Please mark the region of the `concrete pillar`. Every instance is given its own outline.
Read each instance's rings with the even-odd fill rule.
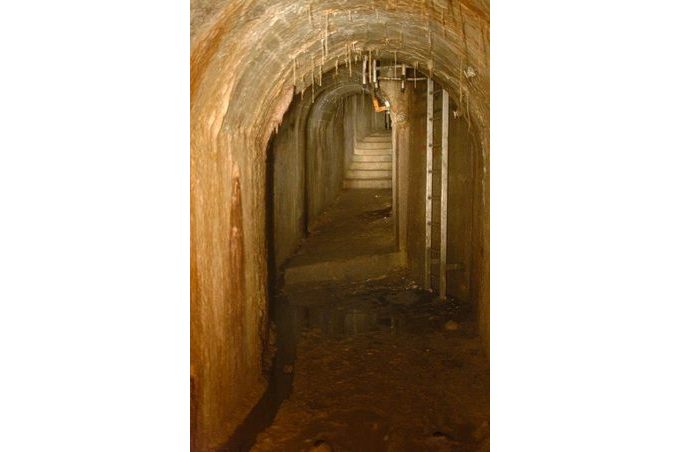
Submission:
[[[411,123],[410,118],[410,108],[412,100],[412,94],[409,86],[402,94],[400,81],[382,81],[381,88],[390,103],[390,114],[392,122],[393,152],[393,175],[394,179],[393,190],[393,210],[395,221],[395,235],[397,242],[398,251],[405,251],[406,247],[408,184],[409,161],[408,157],[410,130]]]

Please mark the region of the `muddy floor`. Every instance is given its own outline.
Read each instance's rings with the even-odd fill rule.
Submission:
[[[310,229],[309,235],[304,240],[302,245],[288,262],[288,266],[306,265],[326,261],[345,259],[362,255],[380,254],[394,251],[395,245],[393,220],[390,214],[392,197],[390,189],[363,189],[361,190],[343,190],[336,200],[316,218]]]
[[[263,366],[271,377],[266,394],[223,450],[285,451],[484,451],[489,449],[489,365],[475,331],[473,306],[453,300],[443,301],[417,287],[405,270],[385,268],[381,278],[307,282],[293,285],[279,284],[271,303],[272,333]],[[394,242],[390,190],[345,190],[319,218],[288,266],[341,260],[361,255],[394,252]]]
[[[295,354],[286,353],[288,362],[279,362],[280,373],[292,379],[292,390],[281,404],[272,424],[257,436],[253,451],[296,451],[319,450],[348,451],[478,451],[489,450],[489,374],[488,364],[474,330],[472,307],[459,305],[455,300],[442,301],[417,288],[403,271],[394,271],[384,277],[362,282],[329,282],[286,287],[279,291],[278,335],[288,336],[284,343],[296,343]]]

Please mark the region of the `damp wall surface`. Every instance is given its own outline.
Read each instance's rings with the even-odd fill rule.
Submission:
[[[301,132],[300,127],[304,128],[304,122],[300,126],[300,102],[297,101],[286,114],[282,123],[272,140],[268,150],[268,178],[271,182],[270,201],[268,208],[273,209],[273,228],[269,250],[275,255],[274,263],[277,268],[281,266],[286,259],[291,256],[304,236],[306,224],[305,197],[305,133]]]
[[[477,310],[480,334],[488,334],[488,306],[483,298],[488,274],[484,257],[488,250],[484,235],[485,217],[488,213],[483,203],[483,159],[477,131],[465,117],[456,117],[455,112],[461,112],[457,99],[450,95],[449,104],[448,181],[447,238],[447,294]],[[409,146],[401,146],[400,151],[406,154],[408,160],[407,183],[406,216],[407,220],[406,263],[419,284],[424,285],[425,265],[425,226],[426,222],[425,209],[427,120],[427,88],[424,82],[413,89],[409,114]],[[432,256],[435,260],[432,266],[431,287],[437,291],[438,285],[439,266],[436,262],[439,257],[440,231],[442,98],[441,87],[436,85],[433,97],[433,171]]]
[[[480,157],[480,147],[467,122],[461,118],[454,118],[453,109],[449,115],[449,135],[448,222],[447,233],[448,239],[447,262],[457,265],[455,269],[447,271],[447,293],[451,296],[459,298],[468,303],[475,303],[479,296],[479,287],[473,287],[472,278],[481,275],[480,264],[472,259],[472,253],[475,246],[478,253],[482,251],[479,242],[480,238],[473,235],[474,226],[480,227],[480,222],[475,218],[481,213],[479,199],[475,200],[475,192],[480,189],[479,171]]]
[[[354,114],[354,118],[356,126],[356,139],[359,140],[376,131],[384,132],[384,112],[375,112],[372,103],[372,97],[369,95],[358,95],[353,97],[353,100],[356,104],[356,113]]]
[[[192,159],[191,227],[191,384],[194,395],[192,399],[192,442],[196,450],[209,450],[223,442],[247,414],[264,389],[265,383],[261,369],[261,355],[267,332],[266,299],[266,259],[264,235],[264,191],[265,163],[263,154],[234,151],[256,146],[243,134],[218,133],[212,152],[208,150],[199,159]]]
[[[326,104],[320,102],[314,105],[311,117],[307,125],[307,202],[308,210],[307,219],[309,226],[329,204],[334,201],[342,187],[345,167],[345,143],[343,122],[344,105],[336,99],[328,99]]]
[[[275,268],[279,269],[294,252],[320,213],[336,199],[342,187],[345,171],[350,162],[356,134],[365,133],[359,125],[366,122],[372,111],[353,108],[358,96],[336,97],[327,95],[312,103],[311,98],[303,99],[296,97],[285,115],[268,148],[268,169],[272,174],[268,176],[272,190],[269,208],[274,210],[270,252],[275,254]]]
[[[406,244],[407,262],[408,266],[419,285],[424,286],[425,262],[425,199],[426,177],[426,142],[427,136],[426,99],[427,93],[426,84],[418,83],[412,92],[409,121],[409,147],[400,147],[400,151],[408,153],[408,176],[405,182],[408,188],[407,206]]]

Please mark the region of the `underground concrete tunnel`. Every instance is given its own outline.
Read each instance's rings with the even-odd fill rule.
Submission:
[[[489,244],[489,12],[485,1],[339,1],[286,2],[285,1],[192,1],[191,107],[191,450],[488,450]]]

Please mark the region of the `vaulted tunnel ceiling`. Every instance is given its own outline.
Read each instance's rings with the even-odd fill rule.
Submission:
[[[191,75],[192,117],[194,124],[208,128],[213,138],[223,127],[227,130],[257,129],[256,143],[264,143],[283,115],[290,101],[294,83],[296,94],[303,90],[310,96],[312,73],[318,82],[319,72],[335,71],[336,63],[344,69],[352,57],[353,75],[360,71],[361,54],[369,52],[392,63],[396,54],[397,62],[418,66],[420,71],[429,75],[447,89],[466,115],[482,130],[487,130],[489,114],[489,52],[486,44],[489,20],[488,2],[439,0],[409,1],[364,1],[340,0],[296,2],[284,1],[247,0],[222,2],[193,2],[192,10],[192,71]]]

